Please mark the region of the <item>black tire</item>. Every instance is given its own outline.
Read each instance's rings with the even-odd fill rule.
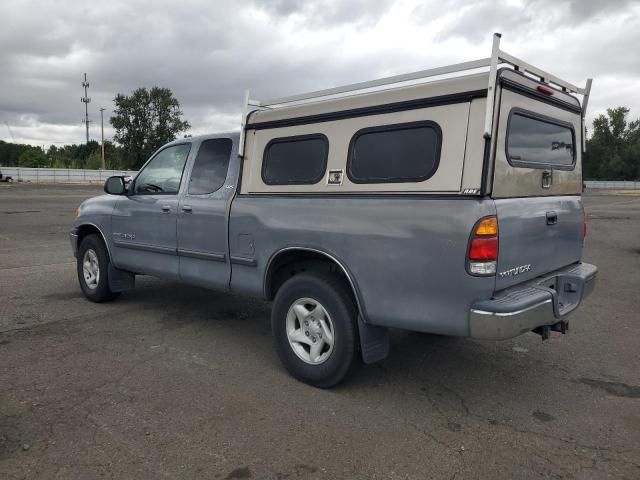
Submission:
[[[292,376],[305,383],[321,388],[330,388],[341,382],[349,372],[356,358],[358,337],[356,320],[357,316],[356,306],[343,281],[337,276],[320,273],[300,273],[286,281],[277,292],[274,301],[271,316],[272,331],[275,348],[283,365]],[[309,298],[319,302],[329,315],[333,326],[334,336],[332,349],[327,359],[320,364],[309,364],[301,359],[290,344],[287,332],[287,317],[289,310],[295,302],[303,298]]]
[[[96,234],[90,234],[83,238],[78,249],[77,266],[77,274],[79,283],[83,293],[88,300],[99,303],[110,301],[117,297],[120,293],[111,291],[109,287],[108,276],[110,261],[107,249],[101,237]],[[83,266],[85,255],[91,249],[96,255],[99,268],[99,273],[97,283],[93,288],[90,287],[84,275]]]

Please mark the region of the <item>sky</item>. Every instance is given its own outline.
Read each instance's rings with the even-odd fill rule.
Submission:
[[[17,142],[43,146],[85,142],[82,78],[86,71],[90,83],[89,94],[90,138],[100,140],[100,106],[105,108],[105,138],[114,134],[108,123],[116,93],[128,94],[138,87],[166,86],[174,92],[194,135],[209,132],[238,130],[245,88],[251,90],[251,98],[272,98],[490,56],[492,32],[502,32],[502,49],[581,87],[589,76],[594,78],[587,120],[620,104],[631,108],[631,117],[640,118],[640,0],[396,0],[240,0],[164,1],[111,0],[98,2],[58,0],[54,1],[1,0],[0,13],[0,140],[11,141],[8,122]]]

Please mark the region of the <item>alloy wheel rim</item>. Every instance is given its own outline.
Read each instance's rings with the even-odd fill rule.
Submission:
[[[332,353],[335,341],[335,332],[333,323],[326,309],[317,300],[305,297],[297,300],[290,306],[286,319],[286,330],[289,343],[296,355],[307,364],[318,365],[326,362]]]
[[[100,278],[100,271],[98,258],[96,253],[93,249],[89,249],[84,252],[82,264],[84,281],[87,287],[92,290],[96,289],[98,286]]]

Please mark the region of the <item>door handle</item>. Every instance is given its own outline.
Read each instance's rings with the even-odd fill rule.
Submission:
[[[192,207],[188,205],[183,205],[181,208],[184,213],[192,213]]]
[[[547,225],[553,225],[557,224],[558,220],[558,216],[556,212],[552,211],[546,213],[546,221]]]
[[[163,213],[169,213],[171,209],[170,210],[170,205],[162,205],[161,208]]]

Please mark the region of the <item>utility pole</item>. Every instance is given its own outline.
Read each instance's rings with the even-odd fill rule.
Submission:
[[[105,158],[105,154],[104,133],[104,128],[103,113],[105,109],[106,108],[102,107],[100,108],[101,120],[101,138],[102,160],[102,169],[104,170],[106,169]]]
[[[81,98],[81,100],[85,105],[85,117],[84,122],[86,126],[86,141],[88,145],[89,139],[89,125],[90,121],[88,115],[88,105],[91,100],[88,96],[89,83],[87,80],[87,75],[88,74],[84,73],[84,81],[81,83],[84,88],[84,97]]]

